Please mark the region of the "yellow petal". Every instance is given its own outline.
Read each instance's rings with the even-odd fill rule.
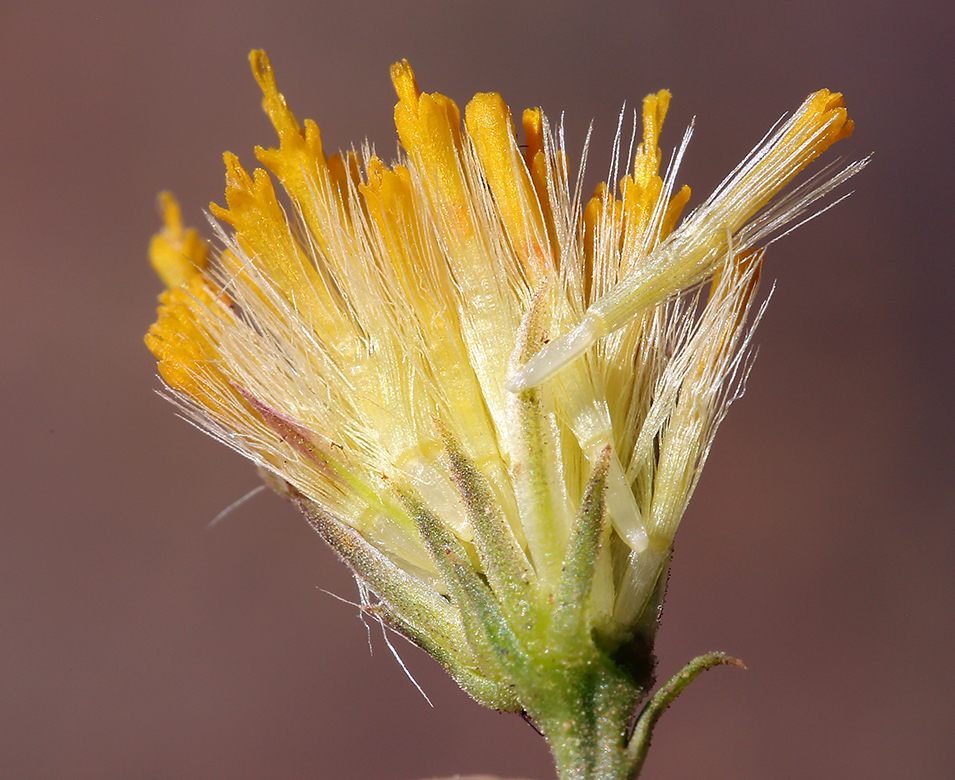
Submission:
[[[172,193],[164,192],[158,197],[164,224],[163,228],[152,238],[149,248],[149,256],[152,266],[168,289],[185,283],[205,269],[208,263],[208,247],[205,241],[201,239],[195,229],[183,230],[180,206]]]
[[[420,93],[413,72],[407,60],[392,65],[391,76],[399,101],[395,108],[395,124],[402,144],[424,177],[424,184],[434,206],[441,216],[443,229],[456,241],[466,241],[474,232],[474,228],[461,163],[460,113],[455,103],[443,95]]]
[[[465,120],[467,131],[475,146],[484,176],[493,194],[498,211],[510,243],[529,276],[532,287],[536,288],[543,276],[555,269],[547,247],[547,236],[537,195],[522,157],[519,153],[510,111],[498,93],[483,93],[475,96],[466,107]]]

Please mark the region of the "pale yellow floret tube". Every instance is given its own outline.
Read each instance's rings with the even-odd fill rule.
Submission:
[[[507,384],[508,391],[520,392],[540,384],[587,351],[597,340],[624,325],[637,313],[707,280],[714,272],[725,255],[728,240],[806,166],[833,143],[852,134],[853,123],[848,118],[841,94],[821,90],[809,96],[796,113],[766,143],[755,150],[747,162],[733,175],[665,241],[652,252],[645,263],[635,268],[611,291],[593,304],[576,327],[553,341],[532,358]]]

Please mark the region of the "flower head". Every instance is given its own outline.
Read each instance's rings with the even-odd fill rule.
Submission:
[[[704,203],[680,222],[691,192],[674,184],[689,132],[665,174],[658,140],[671,96],[663,90],[643,102],[643,135],[617,190],[602,184],[588,201],[571,179],[562,137],[537,108],[523,112],[521,143],[510,111],[498,94],[478,94],[461,113],[448,97],[421,92],[408,62],[394,64],[395,122],[404,152],[396,165],[386,165],[369,149],[326,156],[316,123],[299,124],[279,92],[266,54],[253,51],[251,63],[280,147],[255,151],[263,168],[250,173],[227,153],[226,206],[211,205],[221,249],[213,260],[193,231],[184,231],[175,201],[164,195],[165,227],[151,245],[152,261],[168,287],[146,341],[176,399],[210,432],[257,464],[269,484],[292,499],[355,573],[368,611],[434,655],[477,700],[503,710],[525,710],[545,722],[548,684],[539,672],[555,659],[611,658],[641,693],[651,684],[653,638],[672,541],[723,415],[742,385],[766,238],[859,168],[857,164],[823,182],[816,179],[771,205],[772,198],[818,154],[853,130],[840,96],[822,89],[761,143]]]

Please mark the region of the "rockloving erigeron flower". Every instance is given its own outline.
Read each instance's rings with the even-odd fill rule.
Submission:
[[[279,92],[266,54],[253,51],[251,63],[280,147],[255,151],[264,168],[251,174],[227,153],[226,206],[210,206],[221,250],[213,257],[195,231],[183,229],[177,204],[164,195],[165,226],[150,245],[151,260],[168,288],[146,340],[175,399],[195,421],[257,465],[267,483],[293,501],[357,576],[364,611],[432,654],[470,695],[488,707],[525,713],[549,739],[562,777],[635,777],[658,713],[698,671],[729,659],[717,653],[698,658],[654,697],[634,726],[635,708],[653,685],[653,643],[673,539],[727,406],[742,387],[765,241],[862,166],[815,178],[771,205],[770,200],[815,157],[852,130],[840,94],[818,91],[769,135],[702,205],[680,221],[691,192],[674,184],[689,132],[663,175],[658,140],[671,95],[664,90],[643,101],[643,135],[617,193],[603,184],[589,200],[571,179],[562,135],[536,108],[522,114],[523,144],[500,95],[480,93],[466,106],[463,129],[456,104],[442,95],[421,93],[407,61],[392,67],[402,159],[389,167],[370,149],[326,156],[316,123],[299,124]],[[273,178],[285,188],[286,202],[273,189]]]

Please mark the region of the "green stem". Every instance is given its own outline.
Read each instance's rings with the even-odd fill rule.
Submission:
[[[560,780],[635,780],[643,767],[653,730],[660,716],[689,683],[705,670],[722,664],[743,665],[740,661],[722,653],[709,653],[694,659],[658,690],[642,710],[635,724],[633,718],[637,705],[645,693],[624,670],[606,656],[599,653],[575,665],[539,670],[538,687],[533,697],[523,697],[527,711],[549,743]]]
[[[607,657],[599,656],[579,666],[552,671],[528,712],[543,733],[551,748],[560,780],[631,780],[636,758],[627,752],[628,732],[634,712],[642,693],[629,676]]]

